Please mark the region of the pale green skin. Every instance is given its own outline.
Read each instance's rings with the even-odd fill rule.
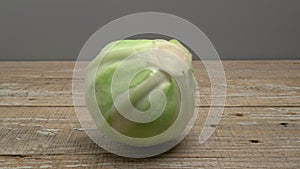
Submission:
[[[122,138],[113,136],[116,135],[110,131],[100,118],[92,104],[92,92],[95,92],[97,106],[101,111],[103,117],[108,125],[117,131],[117,132],[130,138],[146,138],[158,135],[165,131],[173,124],[177,117],[180,109],[180,94],[179,89],[174,79],[169,75],[161,71],[154,73],[150,68],[143,71],[133,78],[130,85],[130,95],[131,103],[139,110],[144,111],[150,108],[150,104],[148,100],[148,94],[154,89],[159,88],[166,94],[167,102],[165,109],[160,117],[149,123],[137,123],[129,120],[122,116],[113,106],[113,100],[111,90],[112,77],[119,65],[121,61],[136,51],[144,50],[153,47],[153,44],[157,41],[168,43],[174,45],[178,45],[181,49],[183,46],[176,40],[167,41],[163,40],[122,40],[113,42],[104,47],[98,56],[88,65],[86,83],[86,100],[87,106],[98,128],[104,133],[110,136],[113,140],[122,142]],[[171,138],[161,138],[157,139],[157,143],[145,143],[144,145],[152,145],[173,139],[172,137],[176,137],[185,128],[181,127],[176,133],[167,136]],[[89,77],[89,72],[97,71],[95,79],[90,79],[94,77]],[[93,90],[91,81],[95,80],[95,91]],[[184,51],[190,56],[189,61],[191,61],[191,55],[184,47]],[[98,68],[97,67],[102,56],[105,56]],[[132,143],[134,144],[138,144],[143,147],[143,143]],[[128,141],[123,141],[128,144],[132,144]],[[154,81],[159,83],[150,83]],[[159,74],[163,76],[156,76]]]

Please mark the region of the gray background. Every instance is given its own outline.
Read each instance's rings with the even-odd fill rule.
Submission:
[[[174,14],[188,20],[198,26],[210,39],[219,53],[221,59],[300,59],[300,1],[286,0],[221,0],[195,1],[183,0],[179,1],[171,0],[108,0],[104,1],[66,0],[0,0],[0,60],[75,60],[81,48],[87,39],[98,29],[110,21],[125,15],[137,12],[162,12]]]

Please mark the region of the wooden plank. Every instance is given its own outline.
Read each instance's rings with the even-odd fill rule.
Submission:
[[[227,97],[226,106],[300,106],[300,61],[224,61],[224,65],[227,81]],[[74,62],[0,62],[0,106],[73,106],[72,99],[72,74]],[[195,75],[198,81],[200,97],[200,106],[209,106],[211,95],[209,78],[203,66],[200,62],[194,61],[194,67],[199,67],[195,71]],[[83,79],[76,79],[80,81]]]
[[[227,85],[226,106],[300,106],[300,82],[300,78],[292,80],[290,79],[283,80],[279,79],[269,80],[271,79],[259,80],[255,79],[243,80],[230,80]],[[4,81],[0,86],[0,106],[73,106],[72,97],[72,83],[70,79],[26,79],[18,80],[16,79],[12,82],[3,78],[0,80]],[[206,85],[201,84],[199,85],[200,101],[200,106],[209,106],[211,96],[210,87]]]
[[[174,158],[292,158],[296,157],[300,158],[300,107],[262,107],[258,108],[252,107],[245,107],[241,108],[235,107],[230,108],[226,108],[220,124],[211,138],[205,144],[199,144],[198,140],[208,108],[201,108],[198,114],[198,118],[195,125],[189,135],[176,147],[161,157]],[[69,107],[0,107],[0,122],[1,126],[0,143],[0,156],[9,156],[13,155],[18,156],[36,155],[77,154],[106,154],[108,153],[93,143],[81,128],[73,108]]]
[[[71,79],[50,78],[40,79],[39,78],[35,79],[26,78],[20,79],[9,79],[1,78],[2,83],[0,86],[0,106],[73,106],[72,99],[72,83]]]
[[[299,78],[300,60],[224,60],[222,62],[227,77],[232,77],[247,78],[255,76],[257,79],[274,78],[295,77]],[[25,78],[71,78],[73,72],[73,68],[75,63],[74,61],[12,61],[0,61],[0,77]],[[193,61],[193,65],[197,71],[198,68],[204,75],[205,73],[204,68],[202,63],[198,61]],[[252,73],[262,72],[257,74]]]
[[[157,168],[170,169],[181,168],[185,169],[204,168],[279,168],[294,168],[296,169],[300,167],[299,161],[299,157],[284,158],[286,157],[270,158],[253,158],[249,157],[243,158],[227,158],[229,157],[220,158],[216,157],[212,158],[207,157],[203,158],[166,158],[161,156],[153,158],[141,159],[131,159],[108,155],[98,154],[94,154],[92,155],[39,155],[27,156],[5,157],[0,157],[0,167],[5,169],[26,168],[104,168],[108,169],[112,168],[117,169],[129,169],[133,168],[138,169],[153,169]]]
[[[19,78],[25,79],[42,78],[71,78],[73,73],[73,70],[75,62],[73,61],[1,61],[0,64],[0,77],[5,78],[3,77],[14,78],[12,79]]]

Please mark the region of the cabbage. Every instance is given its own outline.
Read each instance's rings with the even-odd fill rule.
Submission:
[[[195,83],[192,77],[192,65],[191,67],[192,55],[188,50],[176,40],[152,40],[141,39],[137,40],[121,40],[110,43],[104,47],[94,60],[89,63],[85,80],[85,97],[87,107],[98,129],[107,137],[113,141],[127,144],[133,146],[148,146],[160,144],[169,141],[175,140],[183,133],[193,114]],[[156,58],[159,65],[168,71],[155,67],[155,65],[148,67],[142,64],[144,58]],[[151,49],[168,52],[178,57],[179,62],[161,53],[151,51]],[[186,84],[189,90],[181,91],[178,81],[176,81],[175,76]],[[189,104],[182,105],[182,98],[186,99]],[[129,75],[135,73],[131,80]],[[129,99],[125,100],[128,95]],[[131,105],[136,108],[132,109]],[[182,115],[179,114],[181,109]],[[115,77],[118,73],[118,78]],[[129,56],[135,56],[130,58]]]

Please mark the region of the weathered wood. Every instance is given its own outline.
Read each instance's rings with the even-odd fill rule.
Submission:
[[[230,157],[235,158],[239,157],[274,158],[283,153],[286,158],[291,157],[295,157],[300,155],[300,108],[296,107],[278,107],[274,108],[268,107],[262,107],[258,108],[250,107],[239,108],[233,107],[231,108],[226,108],[220,124],[218,126],[213,136],[205,144],[199,144],[198,139],[208,108],[201,108],[198,114],[198,118],[194,127],[185,140],[174,149],[163,157],[173,157],[184,158],[191,157],[195,158],[204,157]],[[73,108],[69,107],[63,107],[59,108],[53,107],[0,107],[1,134],[0,145],[0,155],[7,155],[12,154],[16,155],[59,154],[107,154],[88,138],[80,126]]]
[[[207,157],[195,158],[164,158],[163,156],[159,156],[154,158],[140,159],[128,159],[110,155],[94,154],[89,155],[42,155],[6,157],[0,157],[1,162],[0,167],[4,167],[6,169],[15,169],[17,165],[20,168],[104,168],[127,169],[135,168],[136,169],[152,169],[156,168],[161,169],[161,168],[166,169],[185,168],[183,169],[216,168],[277,168],[294,168],[296,169],[300,167],[298,157],[284,158],[286,157],[272,158],[253,158],[249,157],[243,158],[238,157],[236,158],[227,158],[229,157],[219,158],[214,157],[212,158]]]
[[[290,77],[299,78],[300,60],[259,60],[237,61],[236,60],[228,61],[224,60],[222,63],[226,72],[226,76],[235,77],[246,78],[254,76],[260,79],[266,79],[266,77],[271,79],[281,77],[279,78]],[[0,61],[0,77],[25,78],[71,78],[75,62],[71,61],[16,61]],[[204,68],[200,61],[193,61],[193,65],[198,69],[205,74],[203,71]],[[254,72],[258,73],[253,75]]]
[[[203,144],[198,143],[199,136],[208,110],[210,95],[210,82],[203,66],[198,62],[194,62],[195,72],[199,85],[201,104],[196,123],[189,135],[177,146],[168,152],[153,158],[141,159],[129,159],[116,156],[105,151],[90,140],[81,127],[72,104],[72,75],[74,62],[0,62],[0,168],[132,168],[300,168],[300,61],[223,61],[227,80],[228,93],[225,110],[222,119],[215,132],[209,140]]]
[[[286,79],[284,80],[279,79],[269,80],[259,80],[255,79],[243,80],[229,80],[227,77],[228,82],[227,87],[227,95],[226,106],[300,106],[300,82],[300,78],[293,80]],[[73,106],[72,99],[72,89],[71,80],[65,79],[36,79],[18,80],[16,79],[12,82],[3,78],[0,80],[6,80],[0,86],[0,106]],[[206,86],[200,84],[199,88],[200,98],[200,106],[210,106],[210,87]]]
[[[227,81],[227,97],[226,106],[300,106],[300,61],[224,61],[224,65]],[[74,62],[0,62],[0,106],[73,106],[72,97],[72,75]],[[210,106],[210,85],[209,78],[203,66],[200,62],[196,61],[194,63],[196,77],[199,85],[200,101],[200,106]],[[79,82],[83,79],[77,79]]]

